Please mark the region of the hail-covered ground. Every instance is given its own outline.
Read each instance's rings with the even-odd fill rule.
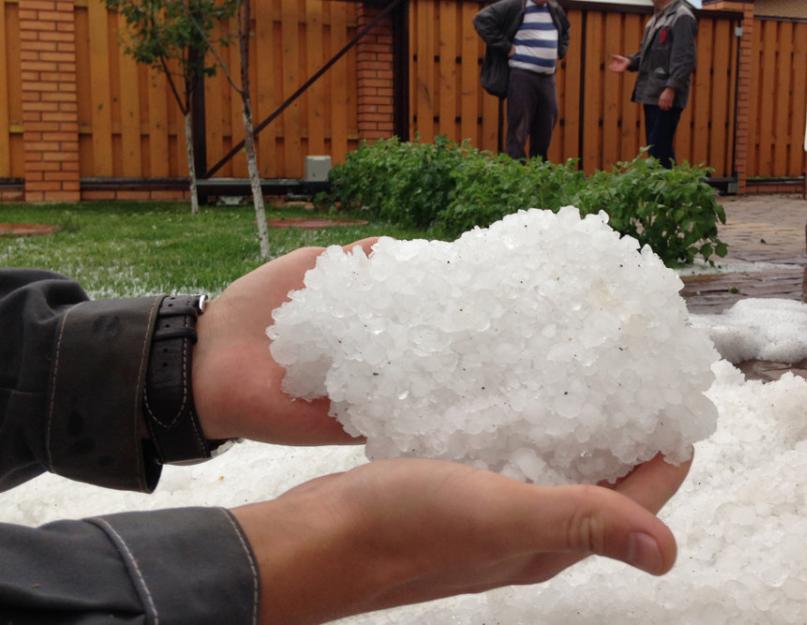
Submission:
[[[652,578],[617,562],[593,558],[543,585],[456,598],[349,619],[353,625],[648,625],[755,625],[804,624],[807,599],[807,381],[788,374],[775,383],[748,382],[727,360],[718,361],[702,375],[711,384],[705,394],[719,413],[715,433],[696,444],[695,461],[686,484],[661,514],[679,541],[679,559],[674,571],[662,578]],[[50,476],[41,477],[0,497],[0,521],[36,525],[52,520],[128,510],[195,505],[232,506],[269,499],[306,480],[366,462],[363,448],[291,448],[245,443],[211,462],[190,468],[168,467],[154,495],[112,492]],[[766,300],[746,303],[724,316],[692,318],[692,324],[709,330],[725,358],[787,356],[792,363],[807,358],[807,306]],[[580,250],[559,250],[553,253],[576,255]],[[638,387],[618,391],[627,394]]]

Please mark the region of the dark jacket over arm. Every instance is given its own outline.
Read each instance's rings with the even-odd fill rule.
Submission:
[[[53,273],[24,270],[0,270],[0,490],[7,490],[47,470],[87,482],[124,489],[151,491],[159,478],[160,468],[143,442],[141,403],[157,298],[91,303],[79,285]],[[215,624],[254,625],[256,617],[258,580],[251,552],[232,516],[226,510],[198,508],[112,515],[83,521],[63,521],[35,529],[0,523],[0,623],[97,625],[101,623],[211,625]]]
[[[509,70],[508,55],[523,20],[526,4],[525,0],[500,0],[478,12],[474,19],[474,27],[486,45],[486,50],[482,68],[481,80],[483,88],[493,95],[500,97],[506,97],[509,78]],[[556,0],[548,0],[547,5],[554,24],[558,32],[558,58],[563,59],[568,51],[570,26],[567,16]]]

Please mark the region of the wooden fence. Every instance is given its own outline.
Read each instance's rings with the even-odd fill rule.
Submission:
[[[21,84],[19,22],[18,4],[0,1],[0,178],[21,178],[24,174],[24,155],[21,93],[17,86]]]
[[[426,141],[441,133],[457,140],[468,138],[477,146],[495,150],[498,137],[498,102],[480,89],[479,71],[484,48],[472,25],[473,16],[483,4],[475,0],[409,0],[408,51],[394,62],[392,51],[407,50],[390,42],[378,46],[378,61],[365,59],[354,49],[259,136],[259,155],[264,178],[302,177],[305,154],[331,154],[338,164],[362,137],[381,136],[381,126],[374,132],[371,127],[382,110],[407,104],[410,134]],[[186,167],[180,116],[163,76],[136,64],[121,51],[121,21],[98,0],[74,0],[76,80],[77,111],[81,178],[158,178],[183,176]],[[645,140],[641,108],[630,101],[635,76],[608,73],[606,66],[610,54],[637,50],[647,14],[632,6],[607,7],[565,0],[572,29],[571,48],[557,75],[560,117],[550,149],[550,159],[580,158],[587,173],[633,157]],[[759,18],[754,21],[750,75],[749,151],[746,172],[749,177],[796,177],[804,173],[804,110],[807,103],[807,21]],[[360,3],[331,0],[255,0],[253,34],[253,96],[258,120],[269,113],[356,33],[362,10]],[[702,12],[699,17],[698,62],[690,103],[683,116],[677,138],[677,157],[714,167],[718,176],[733,176],[739,78],[745,74],[738,68],[740,12]],[[31,80],[47,81],[51,75],[27,76],[21,70],[21,58],[43,40],[32,41],[17,0],[0,0],[0,179],[25,177],[26,150],[22,132],[34,130],[35,122],[24,113],[30,93],[20,86]],[[205,82],[207,163],[215,163],[242,135],[238,102],[221,74]],[[391,69],[408,67],[408,95],[392,103]],[[242,177],[247,174],[242,156],[235,157],[217,175]],[[222,51],[234,74],[239,74],[235,48]],[[363,80],[388,94],[376,99],[359,85]]]
[[[756,71],[752,73],[750,132],[751,141],[748,157],[749,176],[766,177],[792,177],[804,175],[806,164],[803,142],[805,134],[805,110],[807,106],[807,22],[766,19],[757,19],[754,30],[752,54]]]
[[[572,8],[566,11],[572,28],[569,54],[560,66],[557,76],[559,120],[548,155],[554,161],[579,157],[586,172],[609,167],[617,160],[633,158],[644,143],[643,117],[638,106],[630,101],[636,74],[616,75],[606,69],[611,54],[638,51],[647,14],[643,12],[610,9]],[[480,4],[450,0],[420,0],[412,5],[410,93],[411,128],[424,142],[440,133],[457,140],[468,138],[479,147],[495,150],[498,138],[498,101],[484,92],[479,83],[479,69],[485,48],[474,31],[472,19]],[[698,60],[690,102],[681,120],[676,147],[678,158],[714,166],[717,177],[733,174],[733,146],[739,39],[734,33],[742,18],[741,14],[702,14],[699,19]]]

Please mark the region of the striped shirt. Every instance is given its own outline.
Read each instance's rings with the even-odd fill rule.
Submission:
[[[547,4],[538,5],[529,0],[525,13],[523,21],[516,35],[514,42],[514,53],[509,60],[509,66],[543,74],[554,74],[558,59],[558,32],[555,26]]]

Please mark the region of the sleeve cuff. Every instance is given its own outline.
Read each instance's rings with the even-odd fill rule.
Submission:
[[[184,508],[171,510],[119,514],[87,520],[104,531],[120,553],[151,622],[175,625],[256,625],[258,616],[259,580],[255,559],[239,525],[226,509]]]
[[[66,477],[110,488],[151,492],[159,479],[161,467],[144,443],[143,392],[152,335],[160,296],[140,299],[84,302],[69,309],[62,318],[53,353],[49,386],[45,447],[50,471]]]

